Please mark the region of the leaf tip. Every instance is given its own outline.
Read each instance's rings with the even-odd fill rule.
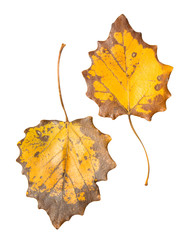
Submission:
[[[63,223],[62,224],[54,222],[52,222],[52,223],[56,230],[58,230],[61,226]]]
[[[117,18],[115,21],[115,22],[118,21],[128,21],[128,20],[124,14],[122,14],[118,17]]]

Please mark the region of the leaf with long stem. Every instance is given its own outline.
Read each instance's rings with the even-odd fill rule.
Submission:
[[[38,207],[46,210],[55,228],[59,228],[64,222],[70,219],[73,215],[78,214],[83,215],[86,207],[90,202],[100,200],[100,194],[96,182],[102,180],[107,180],[107,173],[117,165],[113,161],[108,152],[107,147],[111,139],[111,136],[101,133],[93,124],[92,117],[87,117],[69,122],[67,114],[63,102],[60,85],[59,67],[61,54],[65,44],[62,44],[59,52],[57,68],[58,83],[58,87],[61,104],[65,114],[65,122],[54,120],[42,120],[39,125],[24,130],[26,134],[25,138],[18,143],[20,150],[20,155],[17,160],[22,165],[23,169],[22,173],[26,175],[28,182],[27,196],[38,199]]]
[[[134,31],[125,16],[121,15],[112,25],[112,26],[109,36],[106,41],[99,41],[97,49],[89,53],[92,63],[91,67],[82,72],[88,87],[86,95],[99,105],[99,115],[103,117],[110,117],[115,120],[119,115],[128,114],[130,124],[132,129],[144,148],[146,155],[148,166],[148,172],[146,181],[146,185],[148,184],[149,172],[150,169],[148,156],[145,148],[141,140],[134,129],[130,117],[133,115],[138,116],[150,121],[153,115],[157,112],[166,110],[166,100],[170,97],[170,93],[167,87],[168,80],[173,69],[171,66],[163,64],[157,59],[157,46],[150,45],[144,42],[140,33]]]

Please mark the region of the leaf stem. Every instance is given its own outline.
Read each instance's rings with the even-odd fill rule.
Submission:
[[[149,185],[148,184],[149,175],[150,171],[150,167],[148,155],[143,143],[136,132],[133,126],[130,115],[128,113],[129,122],[132,129],[134,133],[142,145],[146,155],[148,167],[148,171],[147,176],[145,183],[145,186]]]
[[[59,67],[61,55],[63,48],[67,45],[63,44],[62,44],[60,49],[59,52],[57,67],[57,71],[58,85],[59,94],[61,103],[63,109],[65,114],[66,122],[69,122],[68,118],[64,105],[61,92],[60,81]]]

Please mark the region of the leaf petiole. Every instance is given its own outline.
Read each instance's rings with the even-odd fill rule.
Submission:
[[[138,135],[135,130],[132,123],[131,118],[129,113],[128,116],[128,117],[130,125],[134,133],[142,145],[146,155],[148,167],[148,171],[147,176],[145,183],[145,186],[149,185],[148,184],[149,175],[150,171],[150,167],[148,155],[143,143]]]
[[[61,103],[63,109],[65,114],[66,122],[69,122],[68,118],[64,105],[61,92],[60,81],[59,67],[61,55],[63,48],[67,45],[63,44],[62,44],[60,49],[59,52],[58,60],[57,67],[57,71],[58,85],[59,94]]]

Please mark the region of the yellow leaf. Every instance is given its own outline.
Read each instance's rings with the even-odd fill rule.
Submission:
[[[170,93],[167,88],[167,83],[173,67],[160,63],[157,58],[157,47],[146,44],[142,39],[141,34],[134,31],[130,26],[128,21],[124,15],[121,15],[112,25],[111,31],[107,40],[98,42],[98,47],[96,50],[89,53],[92,60],[92,66],[87,70],[83,71],[83,75],[86,80],[88,88],[87,92],[87,96],[95,101],[100,107],[99,115],[106,117],[110,117],[114,119],[120,115],[124,114],[131,115],[135,115],[150,120],[154,113],[166,110],[166,100],[170,97]]]
[[[131,120],[131,115],[139,116],[147,120],[151,120],[152,116],[157,112],[166,110],[166,100],[170,97],[170,93],[167,87],[167,83],[170,75],[173,68],[158,61],[157,54],[157,46],[152,46],[144,42],[140,33],[134,31],[125,16],[121,15],[112,25],[112,26],[109,36],[106,41],[99,41],[97,49],[89,53],[92,63],[91,67],[83,72],[87,85],[87,96],[96,102],[99,107],[99,115],[103,117],[110,117],[114,119],[120,115],[127,114],[132,129],[144,148],[148,165],[148,173],[145,185],[148,185],[149,171],[150,171],[149,160],[146,150],[141,140],[133,127]]]
[[[108,171],[114,168],[116,164],[111,158],[107,150],[107,146],[111,139],[109,136],[102,133],[94,127],[91,116],[83,119],[79,119],[72,122],[52,121],[43,120],[40,124],[35,127],[31,128],[25,130],[26,137],[18,143],[21,153],[17,160],[23,167],[23,173],[28,177],[29,186],[27,196],[36,198],[39,203],[39,208],[45,209],[50,217],[53,224],[56,228],[60,227],[62,223],[70,219],[72,215],[79,214],[83,215],[85,208],[90,202],[100,200],[99,189],[95,182],[102,180],[106,180]]]

